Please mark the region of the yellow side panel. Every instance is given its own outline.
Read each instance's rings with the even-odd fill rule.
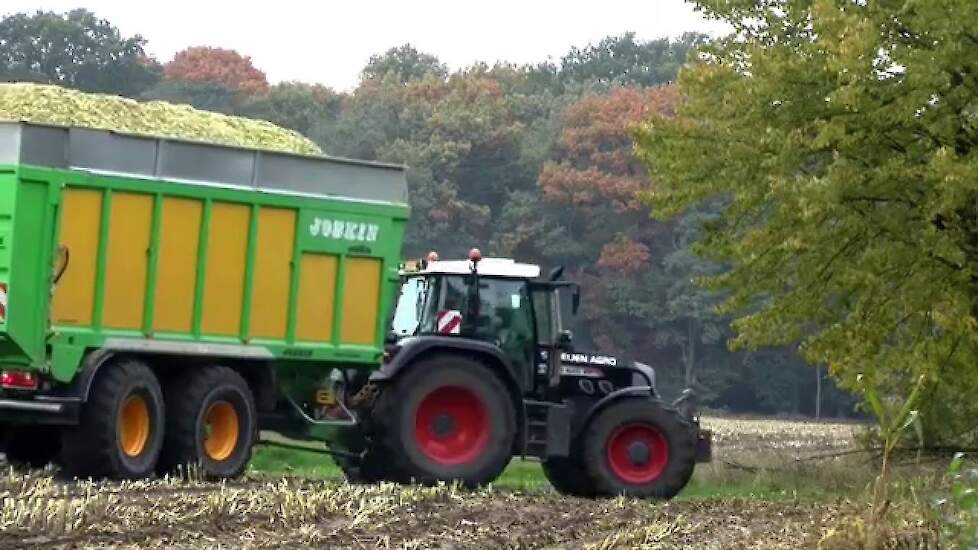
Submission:
[[[288,306],[292,272],[291,267],[295,235],[296,211],[286,209],[262,208],[259,213],[251,298],[250,336],[258,338],[272,338],[285,339],[287,330]]]
[[[67,248],[70,255],[69,264],[57,285],[52,302],[52,320],[53,324],[78,325],[90,325],[92,320],[94,300],[98,246],[102,211],[102,191],[68,188],[63,193],[59,244]]]
[[[114,193],[112,197],[107,248],[103,312],[103,325],[109,328],[138,329],[142,326],[153,206],[153,196],[144,194]]]
[[[162,218],[160,228],[159,252],[153,326],[153,331],[191,332],[192,328],[200,225],[202,214],[202,202],[198,200],[174,198],[165,198],[162,207]]]
[[[347,258],[345,280],[343,295],[343,318],[340,338],[342,343],[369,345],[374,345],[377,329],[381,260],[372,258]]]
[[[297,311],[296,339],[301,341],[316,342],[326,342],[331,340],[335,298],[337,263],[337,256],[313,254],[304,254],[301,259],[300,278]]]
[[[249,206],[227,203],[213,203],[211,212],[204,291],[202,329],[204,333],[218,335],[238,335],[240,331],[250,211]]]

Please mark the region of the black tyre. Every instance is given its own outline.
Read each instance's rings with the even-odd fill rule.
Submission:
[[[26,427],[20,426],[9,426],[2,428],[4,441],[0,447],[0,452],[4,453],[9,464],[21,468],[42,468],[57,458],[61,447],[61,434],[59,428],[51,426],[35,426]]]
[[[551,458],[542,462],[543,472],[555,490],[564,495],[583,497],[596,497],[596,490],[582,463],[572,458]]]
[[[97,374],[82,412],[80,426],[62,430],[61,463],[66,473],[78,477],[129,479],[142,478],[152,475],[162,447],[165,422],[165,412],[162,392],[156,376],[144,363],[134,360],[103,366]]]
[[[395,481],[429,483],[440,481],[457,481],[471,487],[489,483],[498,477],[511,459],[516,426],[513,402],[505,386],[485,365],[468,357],[453,355],[436,355],[422,360],[383,391],[373,415],[379,426],[379,447],[373,450],[390,465],[390,478]]]
[[[158,468],[161,473],[174,472],[181,468],[197,468],[204,477],[214,479],[233,478],[243,473],[251,457],[252,449],[257,437],[257,417],[253,394],[242,376],[228,367],[209,366],[190,370],[167,383],[165,394],[167,405],[167,433]]]
[[[626,399],[606,407],[592,419],[586,429],[583,442],[583,461],[586,471],[600,495],[621,495],[646,498],[668,499],[674,496],[687,484],[695,465],[695,432],[691,424],[674,410],[664,406],[660,402],[649,399]]]
[[[343,472],[346,480],[352,484],[373,484],[393,478],[383,461],[375,453],[371,452],[366,455],[362,460],[356,460],[351,458],[339,457],[334,457],[334,461],[340,468]]]

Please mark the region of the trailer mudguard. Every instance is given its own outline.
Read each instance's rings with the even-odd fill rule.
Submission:
[[[115,356],[115,352],[107,349],[99,349],[90,353],[84,358],[76,375],[69,384],[56,386],[47,395],[53,398],[77,401],[81,403],[87,402],[91,387],[98,370],[106,363]]]

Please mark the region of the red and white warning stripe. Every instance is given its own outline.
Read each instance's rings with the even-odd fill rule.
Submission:
[[[457,310],[443,310],[436,313],[437,329],[440,334],[459,334],[462,317],[461,312]]]
[[[8,287],[7,283],[0,283],[0,322],[5,322],[7,314],[7,303]]]

